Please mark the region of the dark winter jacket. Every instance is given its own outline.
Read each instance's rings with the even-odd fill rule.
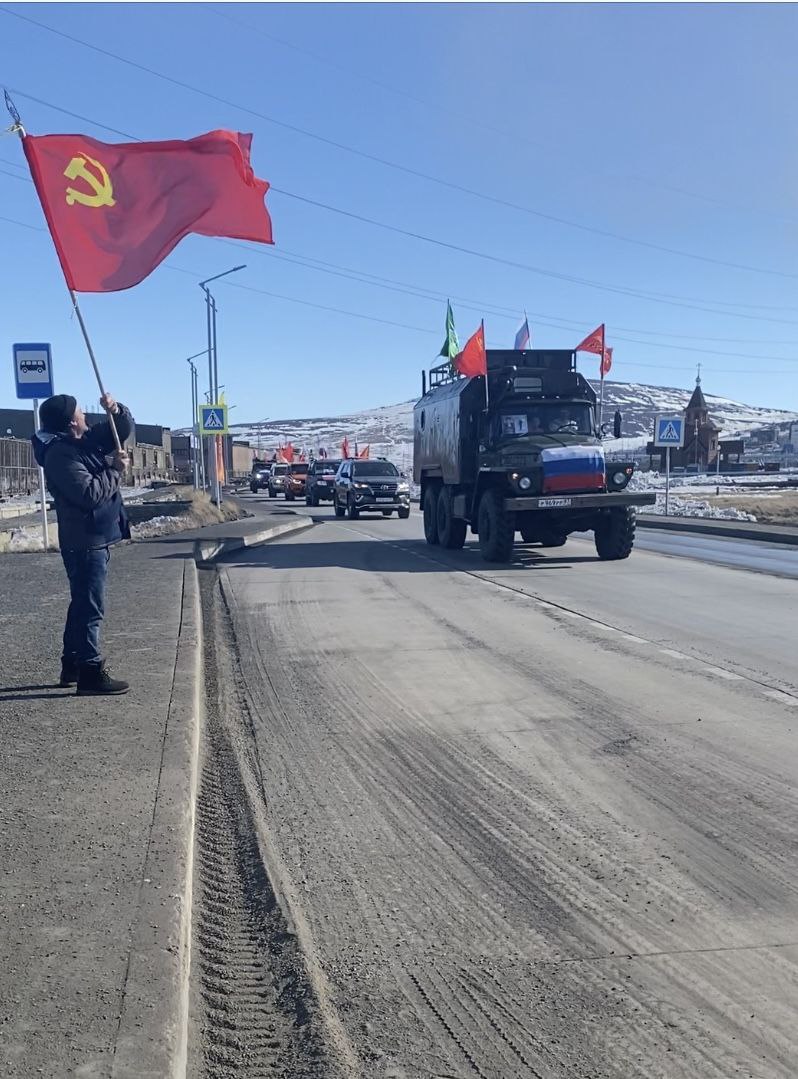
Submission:
[[[67,434],[54,434],[40,430],[31,438],[37,463],[43,467],[48,488],[53,498],[58,522],[60,549],[83,549],[105,547],[131,535],[120,492],[120,474],[108,464],[106,457],[116,450],[109,422],[103,422],[90,428],[82,438],[76,439]],[[133,420],[129,410],[119,404],[119,412],[113,417],[122,444],[131,432]]]

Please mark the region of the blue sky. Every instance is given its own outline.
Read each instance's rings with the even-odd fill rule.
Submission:
[[[446,295],[451,296],[462,341],[485,315],[488,345],[509,347],[525,306],[539,346],[571,347],[602,320],[615,350],[613,378],[689,388],[700,360],[705,390],[761,405],[798,409],[798,148],[793,60],[798,50],[798,12],[793,5],[243,5],[33,4],[9,10],[231,102],[224,105],[0,11],[3,57],[0,81],[11,89],[31,134],[73,131],[122,142],[96,122],[145,139],[187,138],[218,127],[252,131],[255,171],[278,189],[267,196],[277,245],[243,251],[220,240],[189,237],[145,283],[128,292],[84,297],[82,303],[109,387],[145,422],[189,423],[188,356],[204,347],[204,312],[198,281],[244,261],[248,268],[218,287],[220,371],[234,421],[322,415],[396,402],[414,395],[443,338]],[[97,396],[49,237],[15,222],[41,227],[44,222],[16,139],[0,138],[0,312],[8,358],[0,370],[0,404],[12,405],[11,343],[20,339],[52,341],[57,389],[89,402]],[[524,267],[449,250],[300,202],[291,193]],[[292,125],[359,151],[535,212],[512,208],[394,169],[279,125]],[[594,374],[595,357],[583,356],[581,369]],[[79,121],[52,109],[53,104],[87,118]]]

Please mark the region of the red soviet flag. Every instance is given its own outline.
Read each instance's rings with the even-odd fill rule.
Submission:
[[[250,162],[251,135],[219,130],[185,141],[106,144],[82,135],[25,136],[22,143],[69,288],[80,292],[109,292],[133,287],[153,271],[184,237],[191,233],[273,243],[271,222],[263,200],[270,184],[255,177]]]
[[[486,375],[487,371],[486,353],[484,335],[484,323],[479,328],[466,343],[462,351],[454,357],[453,363],[458,372],[466,376],[471,377],[478,375]]]
[[[607,346],[604,351],[600,364],[600,374],[602,378],[611,370],[612,364],[613,347]]]
[[[602,324],[590,334],[575,348],[574,352],[585,351],[595,353],[603,356],[605,349],[605,325]]]

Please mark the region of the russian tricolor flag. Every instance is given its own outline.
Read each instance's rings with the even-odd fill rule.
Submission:
[[[528,319],[525,314],[525,318],[523,323],[517,332],[515,339],[514,349],[518,351],[526,349],[530,342],[531,337],[528,323]]]
[[[605,466],[604,451],[600,446],[571,446],[544,448],[541,452],[541,461],[543,468],[543,482],[542,489],[544,494],[555,493],[603,490],[605,485]]]

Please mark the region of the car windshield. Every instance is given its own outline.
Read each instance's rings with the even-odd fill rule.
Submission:
[[[299,473],[307,473],[308,469],[307,463],[294,463],[289,466],[290,472],[294,474]]]
[[[284,464],[277,464],[272,467],[272,474],[279,475],[284,474],[288,471],[288,466]]]
[[[593,433],[591,408],[587,403],[571,402],[552,402],[544,404],[526,405],[522,407],[508,408],[499,415],[496,422],[497,427],[496,434],[503,439],[532,435],[566,433],[589,435]]]
[[[364,461],[362,462],[357,462],[354,467],[354,475],[359,478],[365,477],[386,476],[399,476],[397,468],[391,462],[370,461]]]
[[[341,460],[332,460],[326,459],[321,461],[317,461],[314,466],[314,473],[332,473],[336,472],[341,463]]]

